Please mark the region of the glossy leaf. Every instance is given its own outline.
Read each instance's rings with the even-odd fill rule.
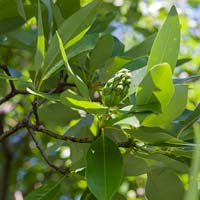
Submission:
[[[107,112],[108,108],[98,103],[94,102],[88,101],[78,96],[72,94],[72,93],[65,91],[67,92],[62,93],[61,97],[60,98],[62,103],[71,107],[81,109],[93,114],[102,114],[106,112]]]
[[[136,91],[136,102],[138,106],[148,105],[149,104],[155,104],[161,107],[161,111],[163,111],[172,97],[174,90],[174,88],[172,80],[172,74],[170,66],[166,63],[161,64],[154,66],[156,67],[151,68],[151,70],[146,75],[138,87]]]
[[[148,173],[148,177],[146,187],[146,195],[149,200],[174,200],[183,200],[184,190],[183,184],[177,175],[172,171],[168,169],[163,169],[159,170],[155,170]]]
[[[175,90],[173,95],[169,103],[165,108],[162,113],[158,114],[151,114],[145,118],[143,122],[142,121],[142,125],[150,127],[158,126],[160,125],[169,123],[180,115],[184,110],[186,106],[187,101],[188,87],[185,85],[175,85]]]
[[[151,50],[149,59],[147,65],[147,73],[153,67],[161,63],[167,63],[170,65],[172,72],[174,69],[176,64],[179,51],[180,41],[180,27],[178,15],[175,6],[173,6],[170,11],[168,16],[163,25],[160,29],[155,39]]]
[[[120,184],[122,179],[123,169],[123,163],[121,154],[118,148],[115,143],[114,143],[109,139],[105,136],[102,136],[96,140],[91,146],[88,152],[87,159],[86,175],[88,186],[91,192],[95,195],[98,200],[110,200],[113,195],[117,190]]]
[[[68,62],[67,57],[65,53],[65,52],[62,41],[60,37],[57,32],[57,37],[59,45],[60,52],[64,63],[68,74],[70,78],[72,78],[73,81],[76,85],[83,97],[87,97],[85,98],[90,99],[88,87],[87,89],[87,86],[78,75],[74,74],[74,73],[71,68]]]

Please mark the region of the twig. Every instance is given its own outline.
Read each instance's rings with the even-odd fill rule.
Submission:
[[[78,138],[73,136],[63,135],[58,134],[50,130],[49,130],[43,126],[41,125],[39,126],[35,125],[31,125],[30,127],[32,130],[41,132],[46,134],[56,139],[62,140],[65,141],[70,141],[80,143],[91,143],[96,139],[95,137],[91,138],[93,137],[89,138]]]
[[[38,117],[37,106],[37,99],[34,99],[33,103],[32,101],[33,112],[35,117],[36,123],[38,125],[40,125],[39,116]]]
[[[22,121],[20,122],[15,126],[6,131],[5,131],[1,134],[0,135],[0,142],[1,142],[8,137],[16,132],[20,129],[26,127],[25,123],[23,122],[25,121]]]
[[[15,89],[17,90],[11,91],[5,96],[5,97],[0,100],[0,105],[4,103],[9,100],[15,96],[19,94],[26,95],[27,95],[31,94],[26,91],[20,90]]]
[[[28,132],[32,138],[37,148],[41,154],[46,163],[52,168],[62,174],[67,175],[71,172],[70,171],[69,168],[65,169],[62,169],[56,166],[50,162],[50,161],[43,151],[35,136],[34,137],[34,133],[28,126],[27,128]]]
[[[8,69],[7,65],[0,65],[0,68],[4,70],[4,71],[8,76],[12,76],[11,75]],[[15,91],[16,89],[14,84],[12,80],[9,80],[10,85],[11,87],[11,91]]]

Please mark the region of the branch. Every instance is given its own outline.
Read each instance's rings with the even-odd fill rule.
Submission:
[[[1,142],[8,137],[13,134],[20,129],[26,127],[25,123],[23,122],[25,121],[22,121],[20,122],[15,126],[6,131],[3,132],[0,136],[0,142]]]
[[[0,105],[11,99],[13,97],[19,94],[25,95],[29,95],[31,94],[26,91],[20,90],[15,89],[17,90],[11,91],[5,96],[5,97],[0,100]]]
[[[28,92],[21,90],[17,90],[15,86],[13,81],[11,80],[9,80],[9,82],[11,90],[5,97],[0,100],[0,105],[7,101],[13,97],[19,94],[21,94],[25,95],[29,94]],[[11,75],[7,66],[8,65],[2,65],[1,63],[0,67],[8,76],[12,76]]]
[[[80,143],[91,143],[96,139],[95,137],[91,138],[78,138],[73,136],[63,135],[58,134],[48,129],[41,125],[39,126],[35,125],[31,125],[30,127],[32,130],[44,133],[53,138],[65,141],[70,141]]]
[[[58,167],[51,163],[47,156],[45,154],[37,140],[35,136],[33,131],[28,127],[27,128],[28,132],[32,138],[37,148],[41,154],[41,155],[47,164],[52,168],[62,174],[67,175],[71,172],[70,171],[69,168],[65,169],[62,169]]]
[[[0,65],[0,67],[8,76],[12,76],[11,75],[8,69],[7,65]],[[9,83],[11,87],[11,91],[15,91],[16,89],[14,84],[12,80],[9,80]]]

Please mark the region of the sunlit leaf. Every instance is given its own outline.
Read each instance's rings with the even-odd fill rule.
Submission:
[[[89,91],[87,87],[87,86],[78,75],[74,74],[74,73],[71,68],[68,62],[67,58],[63,45],[62,41],[58,33],[57,32],[57,37],[59,45],[61,55],[66,68],[68,74],[70,78],[72,78],[73,81],[76,85],[83,97],[87,97],[85,98],[90,99]]]
[[[150,54],[147,66],[147,72],[153,67],[161,63],[168,63],[173,71],[176,64],[179,51],[180,41],[180,27],[178,15],[175,6],[173,6],[170,11],[168,16],[163,25],[160,29],[154,41]]]

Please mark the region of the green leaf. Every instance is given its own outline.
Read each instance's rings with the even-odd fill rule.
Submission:
[[[43,185],[37,189],[30,193],[25,197],[25,200],[48,200],[46,199],[56,200],[58,198],[57,193],[58,195],[60,185],[64,179],[63,177],[61,180],[56,183],[49,183],[45,185]]]
[[[90,66],[91,72],[95,71],[97,69],[102,67],[106,61],[108,59],[112,56],[112,52],[114,43],[113,39],[111,35],[107,34],[108,35],[104,35],[100,38],[91,54],[90,62]]]
[[[179,173],[183,173],[181,174],[188,173],[189,169],[188,165],[187,164],[175,159],[176,158],[172,158],[168,156],[164,155],[160,153],[156,153],[149,155],[144,154],[141,156],[147,159],[150,159],[163,163],[163,165],[167,168],[171,169],[176,172]]]
[[[173,95],[170,101],[161,114],[151,114],[146,117],[142,123],[142,125],[150,127],[159,126],[163,124],[166,124],[171,122],[176,118],[183,112],[185,108],[187,103],[188,87],[185,85],[175,85],[175,90]]]
[[[164,130],[160,128],[153,128],[141,127],[137,129],[129,129],[125,131],[132,135],[133,135],[133,137],[140,140],[144,142],[156,144],[154,143],[162,143],[175,144],[179,144],[184,142],[172,136],[167,132]]]
[[[85,52],[89,51],[93,49],[99,37],[97,34],[89,34],[91,35],[86,35],[80,40],[76,43],[68,48],[66,52],[67,52],[68,58],[69,60],[74,57],[84,52]],[[49,71],[42,77],[42,80],[46,80],[47,79],[53,74],[60,69],[61,69],[64,63],[63,64],[63,60],[61,60],[59,61],[51,67]],[[76,38],[75,36],[74,40]]]
[[[198,199],[200,192],[199,194],[198,186],[199,182],[198,178],[200,169],[200,125],[196,123],[194,126],[195,137],[196,143],[195,149],[193,155],[191,169],[189,179],[189,187],[185,195],[185,196],[184,200],[190,200],[194,199],[194,200]]]
[[[63,92],[60,97],[62,103],[71,107],[84,110],[90,113],[95,114],[102,114],[107,112],[108,108],[98,103],[94,102],[88,101],[79,96],[73,94],[67,91]]]
[[[159,31],[155,39],[151,50],[150,55],[147,66],[147,73],[153,67],[161,63],[167,63],[171,66],[172,72],[174,69],[176,64],[179,51],[180,41],[180,27],[178,15],[175,6],[173,6],[170,11],[168,16],[163,25]]]
[[[168,169],[162,169],[160,170],[155,170],[148,173],[148,177],[146,187],[146,195],[149,200],[183,200],[184,190],[183,184],[177,175],[172,171]]]
[[[12,31],[19,27],[23,24],[25,23],[25,21],[22,16],[21,17],[18,11],[18,5],[16,1],[10,0],[1,0],[0,3],[0,11],[1,9],[0,18],[0,34],[4,34],[8,32]]]
[[[53,131],[57,131],[56,127],[66,127],[67,124],[70,123],[71,120],[79,118],[80,116],[77,111],[73,110],[70,108],[58,102],[50,102],[43,105],[43,106],[38,109],[38,114],[40,118],[41,121],[49,128]],[[56,143],[55,141],[54,143]]]
[[[89,4],[75,13],[70,17],[64,21],[64,22],[58,30],[58,32],[62,39],[64,47],[66,45],[68,41],[69,41],[80,33],[92,24],[98,8],[101,2],[102,1],[96,0],[95,1]],[[59,50],[59,47],[57,41],[57,33],[53,38],[47,51],[45,59],[45,63],[44,65],[45,67],[43,72],[43,76],[49,71],[53,64],[59,53],[58,48]]]
[[[117,190],[121,182],[123,173],[123,162],[121,154],[115,143],[114,144],[111,140],[104,136],[102,136],[96,140],[91,146],[88,152],[87,159],[86,175],[88,186],[91,192],[96,196],[98,200],[110,200],[113,195]]]
[[[132,61],[126,64],[125,64],[124,68],[126,68],[130,70],[130,71],[134,71],[142,68],[146,66],[148,59],[147,57],[142,57],[134,59]]]
[[[23,3],[23,0],[16,0],[17,8],[20,16],[22,16],[24,20],[26,20],[26,16]]]
[[[16,81],[24,82],[31,83],[32,81],[30,78],[22,75],[23,76],[16,77],[5,75],[4,73],[0,72],[0,79],[2,79]]]
[[[142,42],[136,46],[133,47],[126,52],[125,51],[125,56],[131,57],[132,58],[136,58],[146,56],[149,54],[153,44],[154,40],[156,36],[156,34],[154,34],[148,37]]]
[[[83,97],[87,97],[85,98],[90,99],[88,87],[87,89],[87,86],[78,75],[74,74],[74,73],[71,68],[68,62],[67,57],[65,53],[65,52],[62,41],[60,37],[57,32],[57,37],[59,45],[60,51],[60,52],[62,56],[63,61],[66,67],[67,72],[70,78],[72,78],[73,81],[76,85]]]
[[[136,104],[139,106],[147,105],[147,110],[148,108],[148,104],[155,104],[159,106],[161,106],[161,111],[163,111],[169,102],[173,94],[174,90],[174,88],[172,80],[172,74],[170,66],[166,63],[165,63],[154,66],[149,72],[148,72],[138,87],[136,91]]]
[[[89,27],[85,29],[73,38],[68,42],[67,43],[65,46],[65,49],[67,49],[75,44],[82,39],[84,35],[85,35],[89,28]]]
[[[41,10],[40,1],[38,0],[38,28],[37,43],[37,47],[35,55],[34,63],[36,67],[36,77],[35,81],[37,82],[36,84],[40,83],[39,82],[39,80],[36,80],[39,78],[38,75],[39,72],[43,66],[44,62],[45,52],[45,39],[43,27],[42,16]]]
[[[25,89],[29,92],[29,93],[34,95],[37,96],[41,97],[48,100],[53,101],[59,102],[60,100],[60,99],[59,95],[53,94],[49,95],[51,94],[41,92],[34,89],[28,88]]]
[[[118,71],[126,64],[130,62],[131,62],[131,60],[125,57],[120,57],[116,56],[116,57],[111,58],[106,61],[105,66],[101,69],[100,80],[100,81],[104,83],[110,79],[113,75],[114,74]]]
[[[148,158],[144,158],[139,155],[141,154],[137,154],[137,153],[135,154],[127,154],[124,156],[124,160],[125,174],[127,176],[136,176],[144,174],[149,172],[154,169],[160,168],[165,166],[162,162],[158,161]]]
[[[61,11],[63,17],[66,18],[67,18],[80,9],[80,0],[57,0],[56,5],[57,3]]]
[[[199,119],[200,113],[200,104],[198,104],[198,105],[192,113],[182,122],[181,122],[179,131],[179,135],[186,129],[190,126],[196,121]]]

